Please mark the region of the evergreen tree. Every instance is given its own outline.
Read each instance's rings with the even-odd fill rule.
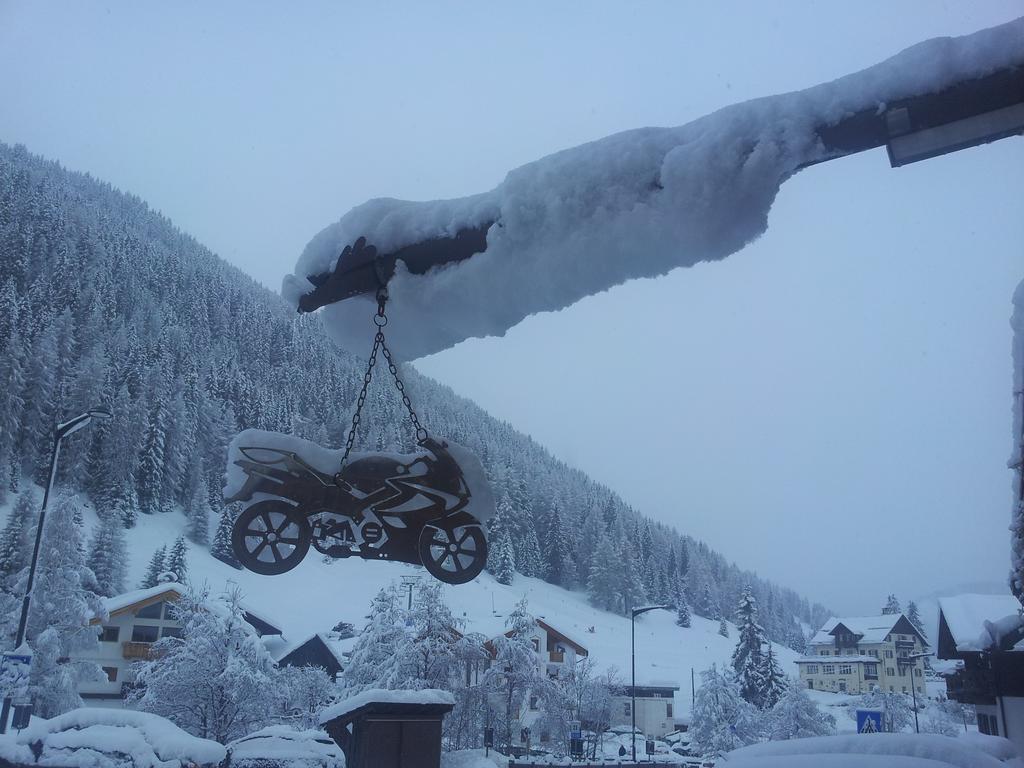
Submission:
[[[621,613],[624,608],[620,594],[620,576],[617,561],[618,556],[610,537],[606,533],[601,538],[593,557],[591,566],[587,581],[587,590],[590,601],[593,605],[603,609]]]
[[[719,621],[718,634],[723,637],[727,638],[730,636],[729,633],[728,624],[723,616]]]
[[[145,514],[154,514],[161,511],[161,491],[163,487],[164,463],[164,451],[166,440],[165,410],[159,403],[151,412],[148,429],[139,467],[137,492],[140,510]]]
[[[516,572],[514,553],[509,535],[501,529],[493,544],[493,559],[490,553],[488,559],[493,561],[489,568],[497,581],[502,584],[508,585],[512,584]]]
[[[173,580],[180,583],[185,583],[188,571],[187,556],[187,545],[183,536],[178,536],[166,558],[164,570],[168,575],[173,574]]]
[[[762,703],[765,688],[763,650],[766,639],[763,628],[758,624],[758,611],[756,601],[749,586],[744,589],[736,614],[739,635],[737,646],[732,656],[732,667],[736,674],[742,697],[748,702],[760,708]]]
[[[764,682],[761,697],[761,709],[770,709],[775,706],[782,697],[788,685],[774,655],[772,645],[769,641],[763,657],[763,665],[761,675]]]
[[[559,504],[555,501],[551,511],[549,535],[545,541],[544,552],[546,568],[546,579],[551,583],[561,586],[569,587],[573,586],[576,580],[575,565],[571,556],[571,544]]]
[[[779,700],[772,708],[766,719],[765,733],[770,740],[783,740],[814,737],[834,734],[836,729],[836,719],[830,714],[822,712],[799,683],[793,680],[784,688]]]
[[[543,578],[545,571],[544,560],[537,537],[535,529],[531,522],[526,525],[526,533],[521,548],[521,557],[516,559],[520,572],[527,576]]]
[[[235,519],[234,505],[222,506],[215,535],[210,550],[213,557],[237,569],[243,568],[235,556],[231,540],[232,527]]]
[[[146,589],[157,586],[160,582],[160,577],[165,571],[166,545],[163,545],[156,550],[151,558],[142,582],[139,588]]]
[[[686,602],[685,595],[680,592],[679,600],[680,601],[677,606],[677,615],[676,624],[681,627],[688,628],[691,626],[691,615],[688,603]]]
[[[98,628],[89,624],[88,619],[104,614],[101,599],[89,587],[96,579],[85,563],[81,526],[75,523],[78,501],[74,496],[65,493],[58,496],[46,519],[27,626],[27,638],[35,653],[30,676],[30,691],[40,716],[49,718],[82,704],[76,690],[78,682],[99,679],[100,671],[95,664],[78,661],[64,663],[73,651],[77,657],[98,651]]]
[[[902,611],[900,604],[897,598],[894,594],[890,594],[887,599],[886,605],[882,608],[882,615],[891,615],[900,614]]]
[[[741,696],[739,683],[731,669],[720,673],[714,664],[710,669],[700,672],[701,683],[696,693],[690,731],[694,745],[701,756],[715,759],[720,753],[727,752],[758,740],[759,734],[757,710]]]
[[[28,566],[28,558],[31,551],[31,543],[37,516],[38,500],[33,492],[26,490],[19,497],[15,503],[4,528],[0,535],[0,588],[9,589],[13,586],[12,582],[24,567]]]
[[[369,620],[360,633],[352,650],[348,664],[343,670],[340,681],[345,695],[351,696],[373,688],[386,688],[388,680],[396,678],[395,664],[399,651],[407,640],[401,598],[393,584],[380,590],[371,604]]]
[[[918,631],[927,643],[927,635],[915,601],[908,601],[906,615],[908,620]]]
[[[187,521],[187,533],[190,540],[199,545],[207,545],[210,541],[209,531],[210,511],[207,490],[202,478],[201,470],[198,461],[193,463],[191,487],[186,513]]]
[[[96,590],[100,595],[111,597],[124,592],[127,573],[127,552],[123,526],[120,520],[114,517],[108,517],[96,528],[89,552],[87,564],[95,575],[97,586]]]
[[[25,373],[26,351],[19,332],[15,327],[0,358],[0,504],[4,501],[9,487],[8,480],[15,480],[20,473],[18,437],[21,431],[25,402],[23,395],[25,388]],[[13,474],[11,468],[16,470]]]

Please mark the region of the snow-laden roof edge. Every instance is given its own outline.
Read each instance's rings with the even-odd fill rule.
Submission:
[[[1021,625],[1021,603],[1011,595],[962,594],[953,596],[940,597],[938,601],[940,614],[954,641],[957,651],[964,652],[980,652],[998,646],[1000,638]]]
[[[450,692],[438,689],[406,690],[370,689],[320,711],[319,722],[324,724],[338,717],[342,717],[370,704],[381,703],[389,704],[434,705],[454,706],[455,700]]]

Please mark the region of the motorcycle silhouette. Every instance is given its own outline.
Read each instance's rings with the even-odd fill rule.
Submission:
[[[323,472],[324,456],[333,455],[316,444],[291,437],[281,448],[238,444],[232,451],[232,462],[245,474],[241,489],[224,500],[228,503],[239,502],[246,504],[232,527],[232,545],[236,558],[246,568],[262,575],[276,575],[289,571],[302,561],[311,545],[320,553],[337,558],[356,556],[368,560],[388,560],[423,565],[433,577],[450,584],[463,584],[478,576],[487,562],[487,542],[481,522],[467,509],[472,495],[462,469],[445,442],[428,437],[418,442],[420,452],[410,455],[375,454],[352,460],[338,473]]]

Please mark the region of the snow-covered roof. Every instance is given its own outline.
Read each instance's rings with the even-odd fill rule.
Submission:
[[[809,642],[813,644],[833,644],[835,639],[831,633],[841,624],[854,633],[861,636],[858,642],[864,644],[880,643],[885,642],[885,637],[892,632],[895,625],[903,616],[903,614],[886,614],[877,616],[851,617],[830,617]]]
[[[1021,626],[1021,603],[1011,595],[965,594],[939,598],[940,614],[949,630],[958,651],[982,651],[998,644],[1001,638]]]
[[[114,616],[138,609],[161,600],[176,601],[189,590],[185,585],[175,582],[167,582],[148,588],[134,590],[103,599],[102,603],[107,615]],[[246,620],[253,624],[261,634],[281,634],[280,625],[261,612],[256,612],[249,603],[241,602],[240,606],[244,612]],[[94,623],[101,620],[101,615],[93,619]]]
[[[273,655],[276,661],[280,661],[315,639],[319,640],[341,667],[347,663],[347,654],[356,639],[355,637],[341,641],[325,633],[314,633],[303,638],[297,642],[291,643],[276,651]]]
[[[320,723],[324,724],[336,718],[345,716],[365,706],[378,703],[416,705],[437,705],[454,706],[455,702],[453,695],[449,692],[437,689],[407,690],[370,689],[320,711]]]
[[[875,656],[853,655],[846,656],[806,656],[796,659],[795,663],[799,664],[818,663],[828,664],[843,663],[877,663],[881,660]]]

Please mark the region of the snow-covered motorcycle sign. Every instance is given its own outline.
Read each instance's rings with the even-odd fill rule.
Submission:
[[[433,577],[450,584],[461,584],[476,578],[486,563],[487,545],[482,524],[493,511],[493,501],[479,461],[464,448],[428,437],[422,440],[415,454],[354,454],[339,472],[343,454],[289,435],[246,429],[231,442],[226,501],[245,504],[233,526],[232,542],[235,555],[245,568],[264,575],[279,575],[301,563],[311,545],[321,554],[341,558],[354,556],[370,560],[388,560],[423,565]]]

